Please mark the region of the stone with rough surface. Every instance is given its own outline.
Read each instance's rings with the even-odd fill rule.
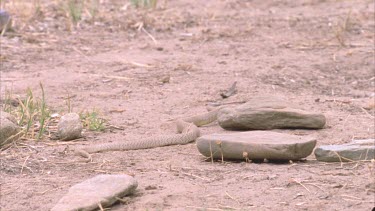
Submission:
[[[75,113],[69,113],[63,116],[62,116],[60,121],[58,124],[58,136],[60,140],[66,141],[76,139],[81,137],[82,130],[83,128],[79,115]]]
[[[11,18],[8,12],[0,9],[0,32],[2,32],[5,27],[10,28],[11,20]]]
[[[214,134],[202,136],[197,139],[197,146],[200,153],[207,157],[212,157],[216,159],[221,159],[222,155],[224,159],[243,159],[256,160],[260,159],[279,160],[297,160],[309,156],[312,152],[316,144],[316,139],[311,137],[291,135],[287,134],[267,131],[249,131],[247,132],[237,132],[225,134]]]
[[[137,187],[137,181],[133,177],[126,175],[98,175],[81,183],[75,185],[70,188],[68,193],[64,196],[59,201],[50,211],[74,211],[78,210],[83,211],[88,211],[95,210],[99,208],[100,203],[102,207],[106,207],[110,206],[117,201],[117,198],[121,198],[125,196],[133,193]]]
[[[321,146],[315,149],[314,153],[317,160],[327,162],[346,162],[351,161],[368,160],[375,159],[375,139],[366,139],[364,140],[355,140],[347,144],[337,145],[331,145]]]
[[[228,130],[263,130],[283,128],[319,129],[323,128],[326,122],[325,116],[322,114],[302,110],[282,100],[272,97],[257,97],[244,104],[238,106],[225,108],[221,109],[218,114],[218,122],[221,127]]]
[[[16,119],[11,115],[9,113],[3,112],[1,110],[0,117],[0,147],[9,143],[13,141],[15,139],[11,138],[11,137],[15,135],[19,132],[19,128],[17,125]]]

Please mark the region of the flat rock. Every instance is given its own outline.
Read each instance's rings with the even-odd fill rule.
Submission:
[[[1,111],[0,116],[0,147],[13,141],[14,139],[15,138],[10,138],[15,135],[19,132],[19,128],[17,124],[16,120],[13,116],[8,113],[4,112]]]
[[[262,130],[288,128],[297,129],[297,128],[304,129],[319,129],[323,128],[326,122],[326,118],[323,114],[302,110],[288,102],[272,97],[257,97],[244,104],[238,106],[225,108],[221,109],[218,114],[218,122],[221,127],[228,130]]]
[[[74,211],[78,210],[83,211],[88,211],[95,210],[99,208],[100,203],[102,207],[106,207],[110,206],[117,201],[116,197],[120,198],[133,193],[137,187],[137,181],[133,177],[126,175],[98,175],[96,176],[76,185],[72,186],[67,194],[61,198],[59,202],[50,210],[53,211]]]
[[[69,113],[61,117],[60,121],[58,124],[58,135],[59,139],[64,141],[73,140],[81,137],[82,130],[83,128],[79,115],[75,113]]]
[[[317,160],[327,162],[346,162],[351,161],[368,160],[375,159],[375,139],[366,139],[364,140],[354,140],[350,143],[339,145],[329,145],[321,146],[315,149],[314,153]]]
[[[316,144],[316,139],[305,136],[299,136],[280,133],[267,131],[249,131],[247,132],[238,132],[223,134],[214,134],[202,136],[197,139],[197,146],[200,153],[207,157],[212,157],[216,159],[221,159],[222,155],[224,159],[243,159],[256,160],[260,159],[279,160],[297,160],[309,156],[312,152]]]

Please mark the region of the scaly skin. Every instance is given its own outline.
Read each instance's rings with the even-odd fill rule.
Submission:
[[[166,135],[157,136],[148,138],[141,139],[129,142],[121,142],[107,143],[89,146],[75,149],[75,154],[85,157],[88,161],[92,160],[90,153],[109,151],[122,151],[129,150],[146,149],[159,147],[171,145],[175,145],[186,144],[191,142],[197,139],[200,135],[199,127],[210,123],[216,121],[219,108],[209,112],[202,114],[182,119],[177,120],[176,123],[177,129],[180,134]]]

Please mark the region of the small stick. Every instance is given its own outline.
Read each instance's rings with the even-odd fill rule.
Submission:
[[[101,211],[104,211],[104,209],[101,204],[102,203],[98,203],[98,206]]]
[[[304,183],[307,185],[311,185],[316,187],[322,191],[324,192],[324,190],[320,187],[317,185],[313,183]]]
[[[206,181],[210,181],[210,179],[208,179],[195,175],[191,173],[190,174],[188,173],[182,172],[178,172],[188,176],[192,176]]]
[[[340,196],[350,198],[357,200],[361,200],[363,199],[353,196],[341,194],[343,195]]]
[[[226,195],[230,198],[235,201],[239,204],[240,204],[240,202],[229,194],[227,191],[225,191]]]
[[[129,198],[122,199],[124,198],[115,197],[116,199],[117,200],[125,204],[129,204]]]
[[[224,159],[222,149],[222,142],[221,141],[217,141],[216,144],[219,145],[221,155],[221,159],[222,163],[224,163]]]
[[[374,119],[375,117],[368,112],[367,110],[362,107],[360,107],[362,111],[366,114],[372,119]]]
[[[67,185],[62,185],[64,186],[60,186],[56,188],[46,190],[42,192],[41,192],[37,194],[43,195],[48,192],[56,190],[61,188],[64,187],[69,186]]]
[[[207,210],[220,211],[226,210],[229,208],[224,209],[220,208],[208,208],[204,207],[190,206],[186,206],[186,208],[191,208],[203,210]]]
[[[156,39],[155,39],[142,25],[141,30],[144,32],[151,38],[155,45],[159,44],[158,43]]]
[[[300,182],[293,178],[293,181],[299,184],[303,187],[310,193],[312,192],[304,185]]]
[[[223,173],[226,174],[231,173],[242,169],[233,169],[235,170],[230,170]]]
[[[25,160],[22,165],[22,167],[20,173],[21,175],[23,172],[23,170],[26,165],[27,160],[29,159],[30,155],[25,159]]]

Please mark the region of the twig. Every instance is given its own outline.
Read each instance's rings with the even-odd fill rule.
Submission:
[[[340,196],[345,197],[357,200],[361,200],[363,199],[353,196],[341,194],[343,195]]]
[[[178,172],[184,174],[185,175],[195,177],[206,181],[210,181],[210,179],[205,178],[195,175],[191,173],[190,174],[188,173],[182,172]]]
[[[46,190],[37,194],[42,195],[48,192],[57,190],[58,189],[68,186],[69,185],[62,185],[64,186],[60,186],[56,188]]]
[[[26,167],[26,163],[30,156],[30,154],[25,160],[22,165],[20,173],[21,175],[23,172],[24,167]]]
[[[101,211],[104,211],[104,208],[103,208],[101,203],[99,201],[98,206]]]
[[[226,195],[230,198],[235,201],[239,204],[241,204],[238,200],[233,197],[226,191],[225,190]]]
[[[295,182],[303,187],[310,193],[312,192],[304,185],[300,182],[293,178],[292,178],[294,182]]]
[[[311,185],[318,188],[319,189],[324,192],[324,190],[320,187],[317,185],[313,183],[304,183],[307,185]]]
[[[186,206],[186,208],[191,208],[205,210],[210,210],[219,211],[228,210],[227,206],[226,208],[214,208],[204,207],[190,206]],[[237,210],[236,208],[232,208],[233,210]]]
[[[374,119],[375,117],[368,112],[367,110],[362,107],[360,107],[362,111],[366,114],[372,119]]]
[[[117,199],[115,200],[117,200],[124,204],[129,204],[130,199],[128,198],[123,199],[125,198],[114,197]]]
[[[222,163],[224,163],[224,159],[222,149],[222,142],[221,141],[217,141],[216,144],[220,146],[219,147],[221,155],[221,159]]]
[[[155,45],[159,44],[158,43],[156,39],[155,39],[142,25],[141,30],[144,32],[151,38]]]

